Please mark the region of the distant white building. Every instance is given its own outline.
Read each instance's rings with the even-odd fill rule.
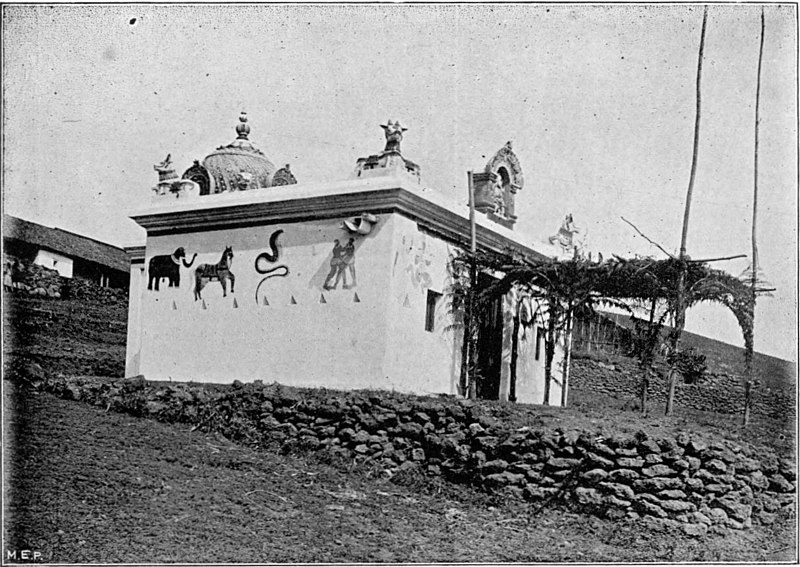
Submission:
[[[37,253],[33,263],[55,270],[63,277],[71,278],[73,274],[73,262],[71,258],[48,250],[41,249]]]
[[[80,235],[57,228],[49,227],[8,215],[3,215],[3,246],[4,262],[13,264],[19,262],[24,265],[35,264],[56,270],[63,277],[84,279],[105,287],[123,288],[128,285],[130,261],[124,249]]]
[[[237,128],[237,139],[189,168],[179,180],[168,159],[158,165],[159,179],[150,206],[132,216],[147,232],[146,246],[128,249],[132,263],[126,373],[156,380],[227,382],[261,380],[299,386],[345,389],[369,388],[429,394],[459,394],[462,348],[461,318],[450,309],[451,259],[457,251],[469,248],[470,228],[466,198],[457,203],[421,183],[420,166],[402,156],[400,146],[405,129],[393,121],[383,125],[387,144],[381,153],[358,159],[351,179],[314,184],[297,182],[288,166],[278,170],[249,140],[250,129],[244,116]],[[511,293],[493,308],[480,324],[477,367],[483,379],[480,397],[534,403],[544,402],[543,316],[535,304],[522,306]],[[521,167],[509,143],[474,178],[477,209],[477,246],[483,249],[517,252],[537,259],[544,256],[514,232],[514,199],[523,186]],[[549,403],[560,404],[560,348],[553,363],[554,378]],[[515,316],[533,324],[512,337]]]

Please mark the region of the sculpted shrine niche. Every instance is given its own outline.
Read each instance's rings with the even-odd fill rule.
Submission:
[[[492,220],[508,228],[512,228],[517,219],[515,212],[515,197],[517,192],[521,190],[524,184],[524,180],[519,160],[513,150],[510,140],[488,161],[483,172],[473,174],[473,186],[475,194],[475,206],[478,211],[486,214]]]

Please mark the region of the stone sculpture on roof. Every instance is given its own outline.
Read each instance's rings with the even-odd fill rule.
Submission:
[[[400,153],[400,144],[403,138],[403,132],[407,131],[407,128],[402,127],[399,121],[395,122],[388,120],[386,124],[380,127],[384,129],[386,140],[386,145],[383,152],[397,151],[396,152]]]
[[[584,239],[579,239],[578,235],[582,234],[583,230],[577,227],[574,222],[572,214],[567,214],[558,231],[555,235],[549,237],[549,243],[559,246],[564,254],[573,256],[577,258],[583,254],[585,247]]]
[[[272,181],[272,186],[282,186],[296,184],[297,181],[290,168],[290,164],[286,164],[283,168],[279,169],[274,175]]]
[[[403,139],[403,133],[408,130],[397,121],[388,120],[387,124],[381,125],[386,139],[386,145],[381,153],[358,159],[354,174],[356,178],[395,175],[409,175],[415,178],[418,183],[420,179],[420,166],[402,156],[400,146]]]
[[[168,153],[164,161],[163,160],[160,164],[154,165],[154,169],[160,174],[160,181],[163,175],[164,179],[175,177],[175,171],[169,167],[172,165],[171,157],[171,153]]]
[[[159,180],[157,184],[152,189],[158,196],[170,194],[177,198],[188,195],[195,191],[199,185],[188,179],[179,179],[175,171],[172,167],[171,154],[168,153],[166,157],[161,163],[154,165],[154,170],[158,172]]]
[[[191,180],[199,185],[199,195],[206,195],[210,194],[211,188],[211,180],[208,171],[200,164],[198,160],[194,160],[192,166],[183,173],[182,178]]]

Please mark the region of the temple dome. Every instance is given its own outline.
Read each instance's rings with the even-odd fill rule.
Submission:
[[[211,181],[210,193],[218,193],[228,191],[237,191],[269,187],[272,183],[272,178],[277,168],[248,138],[250,127],[247,123],[247,115],[243,112],[239,118],[240,123],[236,127],[237,137],[232,143],[226,146],[221,146],[203,160],[203,166],[207,171]]]

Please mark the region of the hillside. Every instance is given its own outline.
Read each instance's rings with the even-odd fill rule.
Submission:
[[[9,434],[5,465],[8,473],[3,557],[9,549],[37,549],[51,562],[273,562],[592,561],[788,561],[796,559],[794,433],[793,422],[759,413],[747,430],[738,427],[738,417],[678,406],[674,417],[643,416],[628,405],[628,395],[620,397],[575,388],[570,408],[432,398],[385,392],[313,390],[261,384],[206,385],[120,380],[124,358],[125,310],[122,304],[8,297],[5,312],[4,416]],[[608,486],[624,498],[643,498],[636,513],[612,508],[625,500],[609,495],[602,496],[615,504],[580,508],[557,487],[569,480],[583,439],[606,452],[593,458],[591,474],[609,475],[596,467],[643,466],[645,456],[653,474],[670,474],[670,466],[697,466],[704,480],[689,479],[732,498],[752,467],[760,467],[748,504],[727,500],[731,516],[746,511],[748,516],[730,517],[697,492],[686,502],[678,480],[658,477],[633,482],[631,469]],[[472,443],[460,448],[478,453],[462,455],[460,477],[452,459],[438,458],[433,445],[447,450],[448,432]],[[662,504],[673,520],[645,515]],[[698,509],[695,521],[679,510]],[[589,487],[581,495],[600,494]],[[662,443],[671,438],[685,445]]]
[[[711,372],[722,373],[742,374],[744,370],[744,348],[719,341],[700,335],[684,331],[681,341],[684,347],[693,347],[707,356],[707,363]],[[793,362],[764,354],[755,352],[754,357],[754,370],[756,375],[767,388],[795,388],[797,373],[797,367]]]
[[[705,355],[709,372],[719,374],[734,374],[741,375],[744,371],[744,348],[690,332],[684,330],[681,340],[682,348],[694,348]],[[769,388],[794,389],[797,382],[797,366],[793,362],[757,352],[754,355],[754,371],[757,377],[761,380],[763,385]],[[627,329],[632,329],[632,323],[628,315],[603,312],[602,316]],[[661,331],[665,340],[670,330],[666,327]]]

